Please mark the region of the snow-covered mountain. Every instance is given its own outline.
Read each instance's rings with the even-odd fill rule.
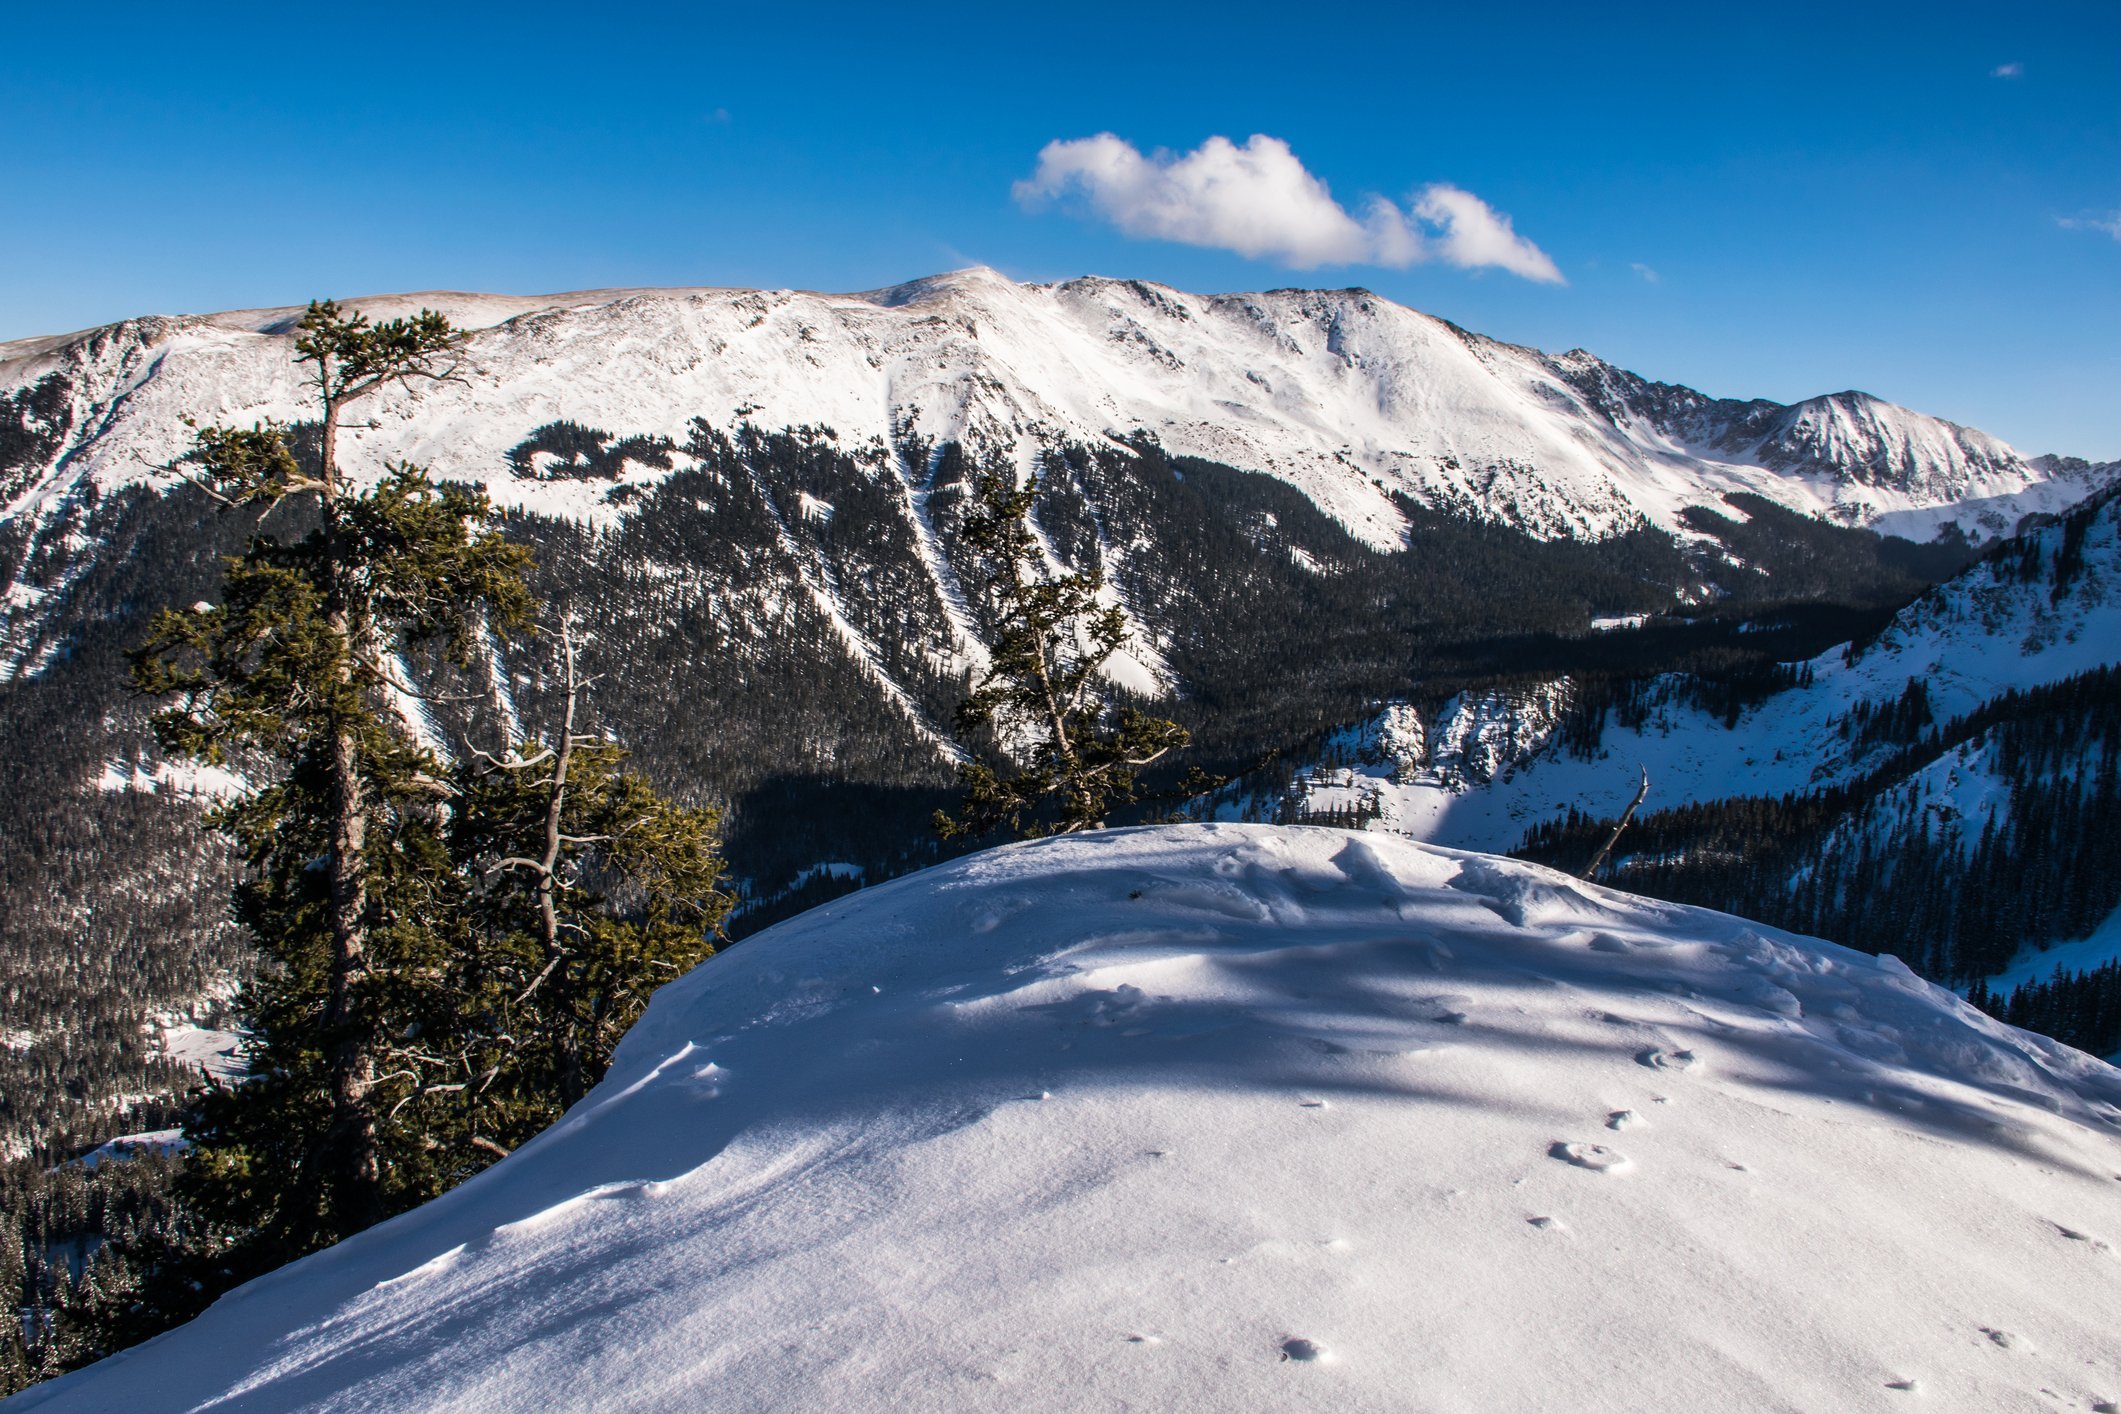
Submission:
[[[1687,677],[1667,674],[1636,694],[1627,711],[1604,716],[1592,750],[1561,739],[1576,688],[1568,679],[1455,696],[1427,721],[1408,706],[1394,706],[1349,729],[1328,751],[1335,767],[1305,785],[1313,809],[1374,807],[1387,829],[1453,847],[1501,850],[1514,845],[1526,828],[1570,809],[1616,815],[1636,790],[1638,765],[1649,769],[1660,806],[1746,795],[1775,796],[1848,784],[1902,744],[1851,729],[1851,723],[1887,713],[1914,689],[1922,695],[1925,725],[1965,716],[2007,692],[2037,688],[2121,661],[2121,497],[2107,497],[2066,522],[2040,530],[1914,600],[1869,642],[1838,646],[1793,670],[1787,684],[1732,712],[1701,700]]]
[[[2009,543],[1907,606],[1877,635],[1787,667],[1778,680],[1753,693],[1720,693],[1685,675],[1668,674],[1614,693],[1563,678],[1459,695],[1426,712],[1398,704],[1342,731],[1292,787],[1296,811],[1464,848],[1507,850],[1572,813],[1610,820],[1626,806],[1647,769],[1652,813],[1747,799],[1819,802],[1833,824],[1811,853],[1784,862],[1789,891],[1830,863],[1874,859],[1872,889],[1881,889],[1914,850],[1974,862],[1983,847],[2052,855],[2050,842],[2011,834],[2057,801],[2040,798],[2060,787],[2073,820],[2103,835],[2120,745],[2112,736],[2110,691],[2096,675],[2121,665],[2121,497],[2106,493],[2051,525]],[[2065,965],[2079,971],[2121,957],[2121,919],[2113,880],[2091,867],[2064,872],[2073,897],[2068,907],[2016,910],[2034,931],[1989,941],[2003,950],[1976,966],[1946,950],[1917,960],[1967,978],[1992,974],[2003,989]],[[1657,838],[1685,849],[1728,847],[1704,836],[1685,844],[1686,828],[1674,818]],[[2068,824],[2046,821],[2073,849],[2089,847]],[[1768,833],[1752,840],[1756,868],[1763,863]],[[1239,797],[1219,806],[1227,817],[1249,809]],[[1961,882],[1970,894],[1982,889],[1972,872]]]
[[[1911,1397],[1948,1409],[2104,1408],[2121,1395],[2118,1181],[2121,1170],[2121,1071],[1983,1016],[1899,965],[1714,914],[1610,893],[1525,864],[1335,831],[1219,826],[1117,832],[1006,848],[874,888],[760,935],[661,992],[599,1089],[535,1143],[443,1199],[233,1293],[188,1327],[18,1398],[20,1410],[983,1409],[1884,1409]]]
[[[485,480],[505,501],[592,514],[603,490],[511,476],[509,452],[553,421],[683,442],[692,420],[831,427],[846,446],[955,442],[1030,458],[1042,447],[1146,430],[1169,450],[1286,478],[1371,545],[1396,546],[1403,528],[1394,492],[1551,535],[1604,536],[1641,520],[1678,529],[1682,509],[1745,490],[1804,511],[1918,536],[1948,521],[1983,536],[2080,497],[2092,472],[2034,462],[1986,435],[1850,392],[1794,405],[1729,401],[1639,379],[1580,351],[1555,357],[1488,339],[1357,289],[1201,296],[1141,282],[1092,278],[1031,286],[978,268],[857,295],[717,289],[597,291],[537,298],[430,293],[353,301],[378,318],[432,305],[475,333],[466,382],[407,391],[380,403],[359,439],[373,460],[410,456],[449,476]],[[227,421],[308,416],[289,354],[296,309],[132,320],[81,335],[0,343],[0,396],[11,397],[0,516],[31,515],[88,478],[105,489],[146,476],[186,445],[180,414]]]

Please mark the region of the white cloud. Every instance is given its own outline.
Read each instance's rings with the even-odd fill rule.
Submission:
[[[1632,262],[1630,268],[1646,283],[1655,284],[1659,283],[1661,278],[1658,272],[1653,268],[1642,262]]]
[[[1241,146],[1217,135],[1184,155],[1160,151],[1146,155],[1122,138],[1109,134],[1047,143],[1032,177],[1014,184],[1014,197],[1028,208],[1077,192],[1102,216],[1128,235],[1227,250],[1304,269],[1327,264],[1369,264],[1401,268],[1434,259],[1465,268],[1500,268],[1540,282],[1565,283],[1551,259],[1475,195],[1445,184],[1433,184],[1416,193],[1407,211],[1381,196],[1368,199],[1359,218],[1343,207],[1280,139],[1256,134]]]
[[[1498,267],[1532,280],[1554,283],[1566,283],[1550,258],[1534,244],[1514,232],[1509,216],[1494,211],[1476,196],[1447,184],[1431,184],[1420,193],[1413,207],[1415,217],[1435,228],[1435,246],[1444,261],[1463,268]]]
[[[2121,210],[2105,216],[2067,217],[2057,218],[2058,224],[2067,229],[2099,231],[2121,242]]]
[[[1999,65],[1990,71],[1992,77],[2004,79],[2014,79],[2022,76],[2024,72],[2024,67],[2023,63],[2013,61]]]

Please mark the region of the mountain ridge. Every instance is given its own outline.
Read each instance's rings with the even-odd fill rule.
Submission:
[[[1607,536],[1638,522],[1680,531],[1684,507],[1749,490],[1801,511],[1923,538],[1949,522],[1980,538],[2004,532],[2023,512],[2060,510],[2111,470],[2024,457],[1998,439],[1860,394],[1829,394],[1790,405],[1722,398],[1644,379],[1578,350],[1556,356],[1486,337],[1357,288],[1198,295],[1147,282],[1099,277],[1026,285],[977,267],[853,294],[713,288],[589,290],[528,297],[433,291],[347,300],[378,318],[431,305],[471,332],[471,387],[396,394],[379,402],[373,452],[429,460],[439,474],[484,480],[509,499],[502,454],[535,427],[559,418],[625,435],[680,436],[691,417],[833,427],[847,443],[919,436],[1016,450],[1146,432],[1172,450],[1283,477],[1370,544],[1386,549],[1404,537],[1391,493],[1548,535]],[[183,450],[174,415],[299,418],[304,410],[285,345],[298,308],[266,307],[215,314],[148,317],[0,346],[0,386],[16,396],[51,375],[69,383],[73,414],[52,453],[0,462],[8,516],[25,514],[87,470],[107,491]],[[455,435],[420,434],[423,423],[452,423]],[[573,372],[565,382],[540,375],[555,361]],[[1975,499],[1994,503],[1964,516],[1952,507]]]

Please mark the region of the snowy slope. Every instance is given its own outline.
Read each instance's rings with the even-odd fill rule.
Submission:
[[[1615,817],[1633,795],[1643,766],[1652,776],[1651,810],[1736,796],[1776,796],[1852,781],[1892,749],[1853,742],[1842,725],[1858,707],[1886,708],[1919,682],[1940,725],[2008,691],[2053,683],[2121,660],[2121,499],[2109,498],[2082,511],[2081,568],[2057,580],[2067,530],[2057,524],[2026,540],[2025,555],[1984,560],[1910,604],[1872,644],[1831,649],[1809,664],[1810,685],[1789,688],[1744,711],[1734,723],[1693,703],[1678,677],[1658,682],[1639,726],[1608,720],[1592,757],[1569,752],[1555,734],[1571,695],[1567,682],[1453,700],[1429,723],[1405,707],[1392,708],[1343,734],[1339,753],[1357,760],[1317,776],[1304,801],[1314,811],[1374,801],[1379,828],[1465,849],[1507,850],[1519,843],[1526,829],[1574,808]],[[1976,752],[1905,788],[1918,807],[1950,808],[1978,837],[1981,815],[2009,791],[1982,771]],[[2029,578],[2019,568],[2030,559],[2039,569]]]
[[[2028,461],[1997,440],[1854,393],[1802,404],[1734,403],[1641,381],[1580,352],[1554,357],[1496,342],[1358,290],[1200,296],[1140,282],[1087,278],[1054,285],[1022,285],[976,268],[861,295],[735,290],[616,290],[527,298],[431,292],[353,302],[381,318],[432,305],[475,333],[465,383],[404,391],[379,402],[361,461],[410,456],[450,476],[486,480],[502,500],[583,516],[599,512],[600,490],[511,478],[504,455],[535,428],[561,418],[624,435],[683,436],[692,419],[831,426],[849,445],[954,439],[1028,459],[1041,446],[1147,429],[1169,449],[1287,478],[1372,545],[1396,546],[1402,523],[1388,496],[1399,491],[1549,535],[1605,535],[1645,519],[1673,529],[1683,508],[1741,490],[1842,520],[1928,531],[1948,519],[1983,535],[2077,499],[2105,470]],[[140,319],[75,336],[0,344],[0,395],[59,374],[66,404],[45,452],[0,477],[0,517],[39,516],[86,478],[104,489],[141,478],[184,446],[179,414],[229,421],[310,416],[289,361],[294,310],[257,310],[202,317]]]
[[[2095,970],[2121,958],[2121,911],[2117,911],[2087,937],[2059,942],[2047,949],[2024,948],[2006,969],[1986,981],[1991,991],[2004,996],[2027,982],[2046,982],[2058,972],[2075,973]]]
[[[2121,1396],[2121,1072],[1983,1017],[1897,965],[1719,916],[1590,888],[1527,865],[1344,832],[1222,826],[1129,831],[1005,848],[870,889],[759,935],[662,992],[593,1096],[532,1145],[443,1200],[231,1295],[188,1328],[16,1400],[22,1410],[536,1409],[1699,1409],[2096,1408]]]

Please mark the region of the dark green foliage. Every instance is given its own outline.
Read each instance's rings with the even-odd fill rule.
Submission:
[[[959,534],[978,568],[974,599],[991,628],[990,667],[954,716],[961,737],[989,741],[1013,761],[969,760],[958,769],[966,794],[957,819],[938,811],[936,825],[943,837],[983,834],[1003,826],[1023,836],[1102,827],[1111,808],[1138,799],[1137,770],[1188,744],[1191,734],[1175,723],[1117,703],[1101,677],[1102,667],[1130,638],[1124,611],[1101,601],[1104,579],[1097,559],[1085,554],[1086,568],[1051,574],[1029,518],[1040,497],[1037,480],[1018,487],[1012,468],[989,468],[978,473]]]
[[[140,633],[125,605],[136,597],[189,603],[214,590],[216,544],[234,545],[204,495],[188,488],[166,497],[141,490],[112,496],[85,510],[77,527],[111,552],[70,584],[82,611],[32,650],[49,658],[43,672],[0,684],[0,759],[8,763],[6,788],[0,795],[0,1026],[27,1034],[0,1050],[0,1143],[50,1164],[140,1124],[118,1109],[115,1096],[180,1093],[193,1077],[156,1056],[145,1024],[149,1011],[183,1011],[248,962],[249,946],[224,915],[231,863],[225,843],[198,830],[200,803],[167,787],[157,791],[130,773],[150,747],[147,707],[126,695],[122,650]]]
[[[2121,1050],[2121,961],[2110,961],[2094,968],[2072,972],[2059,968],[2047,979],[2027,981],[2003,996],[1978,981],[1968,993],[1969,1002],[2012,1025],[2043,1033],[2094,1055],[2110,1057]]]
[[[1690,507],[1681,514],[1689,528],[1716,537],[1730,557],[1707,571],[1723,591],[1745,599],[1781,598],[1794,601],[1828,599],[1852,602],[1903,600],[1975,562],[1979,551],[1960,534],[1947,532],[1927,545],[1834,524],[1802,514],[1753,493],[1728,493],[1724,500],[1744,517],[1743,521],[1703,507]]]
[[[255,789],[216,813],[245,867],[235,913],[266,960],[240,996],[253,1078],[241,1086],[209,1088],[187,1118],[186,1199],[205,1221],[239,1234],[238,1275],[271,1267],[423,1200],[464,1175],[430,1146],[422,1071],[401,1042],[446,1003],[435,995],[451,943],[445,921],[459,905],[439,806],[447,790],[440,761],[411,737],[397,706],[400,653],[425,643],[468,663],[476,631],[508,631],[528,619],[523,551],[483,528],[487,503],[477,491],[433,485],[419,467],[397,465],[368,491],[353,490],[336,468],[335,432],[345,404],[390,381],[439,376],[457,337],[436,314],[372,325],[329,304],[311,305],[296,346],[323,407],[318,465],[304,467],[279,425],[198,429],[194,446],[203,484],[229,507],[259,514],[294,496],[314,499],[314,526],[294,542],[261,530],[227,568],[220,601],[158,614],[133,661],[139,690],[176,701],[154,719],[164,749],[203,763],[235,763],[256,776]]]
[[[456,870],[472,889],[465,921],[470,936],[447,969],[460,1014],[436,1032],[452,1047],[448,1064],[430,1084],[456,1097],[463,1142],[490,1156],[518,1145],[546,1127],[602,1078],[612,1052],[659,986],[705,960],[732,901],[719,890],[718,811],[676,806],[623,766],[624,750],[579,728],[580,689],[571,634],[563,633],[565,705],[550,742],[526,741],[502,758],[479,752],[461,772],[450,835]]]
[[[71,390],[65,377],[55,372],[25,387],[0,393],[0,500],[12,500],[26,485],[25,477],[48,465],[72,423]]]
[[[847,447],[822,430],[697,425],[666,476],[640,487],[617,520],[590,524],[509,512],[506,533],[538,553],[530,574],[537,598],[573,607],[600,723],[626,736],[632,769],[690,807],[722,802],[728,860],[743,902],[729,922],[742,932],[864,880],[883,880],[936,859],[930,816],[953,798],[934,734],[973,685],[952,659],[961,642],[923,556],[939,546],[947,592],[972,566],[960,530],[975,461],[954,444]],[[1181,697],[1158,708],[1195,734],[1189,757],[1220,769],[1248,768],[1277,746],[1301,761],[1306,742],[1384,699],[1573,673],[1582,681],[1683,668],[1718,673],[1811,654],[1885,620],[1885,601],[1782,605],[1767,632],[1740,632],[1775,604],[1773,547],[1755,549],[1769,582],[1740,581],[1715,615],[1587,637],[1588,614],[1651,610],[1711,577],[1697,551],[1647,529],[1600,544],[1549,542],[1408,504],[1413,553],[1376,553],[1275,478],[1171,457],[1139,438],[1132,448],[1073,448],[1043,464],[1034,519],[1069,568],[1106,564],[1138,627],[1178,673]],[[0,525],[0,578],[45,595],[40,612],[10,621],[4,649],[40,671],[0,685],[0,747],[18,767],[0,801],[0,867],[14,883],[0,912],[1,963],[23,1026],[46,1038],[22,1053],[0,1049],[0,1112],[60,1158],[137,1122],[113,1111],[111,1096],[180,1090],[186,1077],[151,1060],[139,1026],[145,1008],[186,1005],[250,956],[223,913],[230,863],[227,841],[196,832],[197,804],[163,795],[94,789],[105,760],[145,755],[144,709],[123,697],[116,645],[137,641],[151,606],[222,600],[216,555],[242,548],[251,517],[214,514],[197,488],[98,496],[85,480],[38,529]],[[432,645],[405,653],[443,740],[506,743],[482,660],[463,675]],[[564,690],[545,650],[504,641],[487,646],[526,723],[556,722]],[[603,477],[625,459],[653,466],[654,440],[581,429],[546,439],[576,474]],[[456,1116],[446,1091],[413,1102],[446,1151],[416,1160],[453,1173],[491,1156],[470,1142],[490,1132]],[[320,419],[280,430],[300,478],[322,474],[325,429]],[[291,495],[261,527],[293,545],[317,523],[314,496]],[[444,1063],[419,1062],[422,1085],[455,1083],[464,1040],[430,1029]],[[472,1027],[480,1014],[460,1006],[423,1025]],[[1849,547],[1884,544],[1863,532],[1834,531]],[[904,690],[909,707],[880,693],[880,673]],[[831,585],[839,621],[808,590]],[[967,603],[980,637],[994,625]]]
[[[907,497],[928,492],[920,471],[903,472],[881,448],[850,453],[817,429],[718,431],[697,422],[685,450],[696,461],[646,489],[609,529],[518,513],[504,523],[539,553],[531,584],[542,599],[569,606],[580,627],[582,671],[596,678],[599,717],[623,729],[637,769],[688,804],[725,800],[726,845],[732,872],[743,882],[747,907],[732,920],[744,929],[810,866],[823,859],[857,863],[870,878],[886,878],[936,858],[928,819],[947,799],[952,776],[933,732],[970,688],[968,677],[946,666],[953,646],[946,615],[905,512]],[[881,698],[876,677],[804,584],[837,585],[844,621],[911,700],[914,713]],[[526,714],[549,719],[557,712],[557,684],[541,664],[521,666],[514,687]]]
[[[610,434],[565,420],[542,425],[506,454],[513,474],[526,479],[617,480],[629,461],[645,467],[668,471],[675,447],[667,438],[644,436],[615,438]],[[552,459],[541,463],[540,455]]]
[[[39,1162],[18,1160],[0,1164],[0,1296],[18,1317],[0,1328],[0,1396],[89,1363],[141,1337],[130,1329],[144,1270],[134,1253],[159,1245],[183,1224],[170,1192],[175,1159],[150,1151],[89,1167],[76,1163],[49,1169]]]
[[[234,910],[262,959],[239,998],[251,1075],[240,1085],[207,1085],[183,1117],[190,1150],[160,1223],[109,1247],[120,1267],[78,1306],[81,1351],[114,1347],[190,1316],[219,1291],[452,1187],[543,1127],[603,1074],[613,1046],[656,986],[704,957],[725,911],[713,811],[675,807],[622,767],[620,748],[576,729],[580,686],[566,639],[565,710],[552,744],[446,762],[413,734],[404,709],[415,661],[432,681],[463,682],[529,620],[528,552],[491,531],[483,494],[431,483],[418,467],[395,465],[369,490],[355,490],[336,469],[334,432],[343,401],[397,377],[447,375],[429,365],[455,344],[448,326],[432,316],[371,326],[312,305],[299,346],[326,407],[312,458],[276,426],[198,430],[195,459],[207,491],[255,519],[293,497],[308,505],[298,540],[259,530],[227,566],[219,602],[158,614],[132,662],[140,690],[175,701],[153,720],[158,741],[173,754],[245,770],[254,788],[214,813],[244,866]]]
[[[1721,554],[1644,526],[1601,541],[1536,540],[1520,531],[1401,499],[1408,548],[1383,553],[1358,542],[1297,489],[1273,477],[1166,454],[1151,439],[1135,437],[1125,447],[1071,447],[1047,457],[1037,518],[1073,564],[1092,541],[1130,547],[1112,575],[1183,686],[1171,714],[1194,734],[1192,757],[1213,768],[1236,769],[1416,690],[1436,701],[1462,690],[1566,673],[1632,675],[1682,669],[1718,678],[1816,652],[1883,623],[1912,593],[1971,558],[1971,551],[1938,551],[1773,510],[1745,523],[1715,518],[1743,543],[1750,570],[1733,574]],[[1667,611],[1677,593],[1702,599],[1713,585],[1723,590],[1691,622],[1662,617],[1636,632],[1586,635],[1592,615]],[[1792,540],[1786,551],[1774,539],[1787,525]]]

